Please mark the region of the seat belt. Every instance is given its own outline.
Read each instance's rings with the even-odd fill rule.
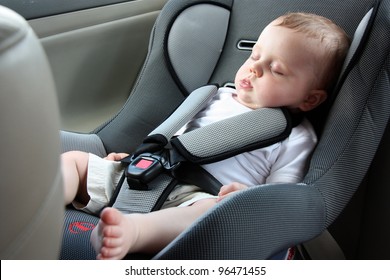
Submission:
[[[217,86],[209,85],[193,91],[170,117],[148,135],[133,155],[123,159],[122,163],[126,165],[124,176],[118,185],[113,197],[111,206],[125,213],[146,213],[160,209],[169,194],[177,184],[182,183],[197,185],[209,193],[217,194],[221,185],[215,178],[199,165],[219,161],[241,153],[264,147],[283,140],[291,133],[293,122],[288,110],[281,108],[262,108],[231,117],[191,131],[176,137],[172,136],[208,104],[218,90]]]

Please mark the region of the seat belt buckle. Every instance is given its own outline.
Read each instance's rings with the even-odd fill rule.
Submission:
[[[164,165],[163,167],[164,159],[159,155],[145,153],[138,156],[133,160],[130,163],[126,168],[125,173],[127,180],[130,189],[141,190],[149,190],[148,183],[150,182],[160,174],[164,171]]]

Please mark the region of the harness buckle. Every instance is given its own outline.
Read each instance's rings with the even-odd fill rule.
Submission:
[[[126,167],[125,172],[129,187],[136,190],[148,190],[148,183],[151,181],[164,171],[164,158],[160,155],[153,154],[149,153],[143,153],[130,162],[130,164]]]

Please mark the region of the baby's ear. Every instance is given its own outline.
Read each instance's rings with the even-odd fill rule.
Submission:
[[[300,110],[305,112],[308,111],[309,111],[317,107],[326,100],[327,96],[327,92],[324,90],[312,90],[308,95],[304,101],[299,107]]]

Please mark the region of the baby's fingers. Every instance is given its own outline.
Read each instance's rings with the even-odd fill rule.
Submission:
[[[230,192],[226,194],[221,195],[221,194],[218,195],[217,202],[219,202],[229,196],[235,193],[236,192],[238,191],[232,191],[234,192]]]
[[[234,182],[227,185],[222,186],[220,190],[219,195],[223,195],[240,190],[246,189],[248,187],[245,185],[240,183]]]
[[[217,200],[218,202],[235,192],[242,190],[247,188],[247,186],[243,184],[235,182],[232,183],[227,185],[222,186],[218,195],[218,199]]]
[[[105,158],[107,160],[114,161],[118,161],[124,158],[130,154],[124,153],[112,153],[108,154]]]

